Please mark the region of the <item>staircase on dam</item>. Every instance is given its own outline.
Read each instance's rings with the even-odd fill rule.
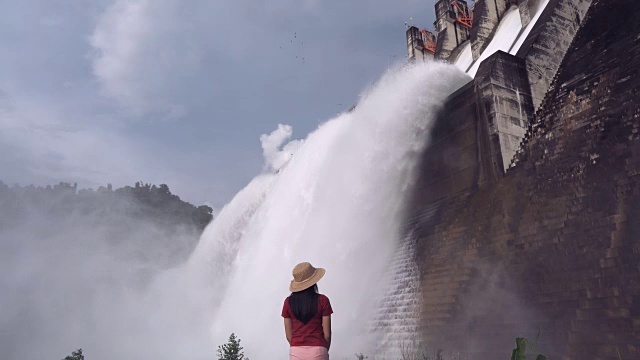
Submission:
[[[421,307],[420,303],[421,293],[419,277],[419,271],[415,255],[416,248],[415,237],[411,234],[407,234],[398,246],[383,279],[381,286],[386,290],[378,307],[372,325],[372,331],[379,334],[381,338],[378,351],[375,357],[377,359],[397,358],[403,349],[412,351],[416,345],[418,329],[420,324],[420,317]]]

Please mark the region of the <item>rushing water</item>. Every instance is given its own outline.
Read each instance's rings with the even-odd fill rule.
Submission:
[[[517,39],[522,27],[519,11],[517,7],[512,7],[505,12],[502,19],[497,28],[493,37],[477,61],[476,60],[467,72],[470,76],[475,77],[477,71],[481,63],[486,59],[498,51],[505,51],[507,53]]]
[[[264,359],[286,358],[287,350],[280,312],[294,264],[304,261],[327,268],[327,274],[318,286],[331,298],[335,314],[333,318],[334,340],[331,352],[334,359],[353,358],[354,353],[380,353],[380,345],[398,348],[397,341],[411,341],[411,329],[416,329],[415,316],[408,314],[381,314],[386,308],[419,310],[419,292],[416,280],[401,277],[415,277],[410,241],[400,242],[403,207],[412,187],[418,156],[427,144],[429,131],[435,115],[446,97],[470,79],[454,66],[433,62],[391,70],[363,97],[355,110],[327,121],[303,141],[286,142],[291,135],[291,128],[283,127],[262,138],[267,164],[279,173],[259,176],[240,192],[207,229],[191,261],[190,268],[204,267],[215,272],[216,295],[212,297],[215,310],[211,315],[213,338],[216,343],[222,343],[232,331],[242,338],[247,355]],[[506,12],[492,39],[478,61],[473,61],[468,43],[455,64],[473,78],[482,60],[499,50],[516,53],[547,4],[544,0],[527,28],[522,29],[518,8],[511,8]],[[380,325],[377,332],[371,332],[371,321]],[[208,271],[196,270],[199,278]]]
[[[207,228],[189,261],[179,268],[166,271],[141,287],[136,277],[142,265],[109,258],[107,249],[62,240],[43,248],[28,248],[30,256],[16,257],[15,263],[1,264],[0,288],[13,290],[0,295],[4,311],[0,313],[1,344],[31,344],[8,352],[24,359],[60,358],[80,346],[91,360],[128,359],[168,359],[215,360],[215,349],[234,331],[240,338],[249,359],[285,359],[288,352],[280,312],[294,265],[304,260],[327,269],[327,275],[319,282],[319,290],[330,297],[335,313],[333,319],[334,338],[331,353],[333,359],[355,358],[353,353],[380,354],[380,346],[397,347],[397,342],[409,339],[417,321],[410,312],[418,313],[420,292],[410,241],[400,241],[404,205],[411,192],[417,161],[426,144],[435,115],[448,95],[471,79],[453,65],[430,62],[388,71],[364,96],[353,111],[328,120],[304,140],[291,141],[292,128],[282,125],[271,134],[261,136],[266,171],[255,178],[228,203]],[[522,30],[516,9],[507,12],[481,59],[498,50],[516,52],[549,1],[544,0],[528,27]],[[473,77],[481,61],[473,61],[468,43],[455,63]],[[70,234],[79,238],[95,234]],[[371,323],[380,325],[372,331]]]
[[[503,51],[515,55],[518,51],[533,28],[548,4],[550,0],[543,0],[539,5],[534,15],[526,28],[522,27],[519,8],[514,6],[510,8],[503,14],[502,19],[498,25],[493,37],[478,59],[474,61],[471,52],[471,45],[468,41],[463,45],[464,47],[458,56],[453,62],[457,66],[471,76],[475,76],[482,61],[486,59],[498,51]]]
[[[225,278],[223,291],[218,287],[217,309],[212,315],[213,343],[223,343],[232,331],[242,339],[247,356],[262,359],[286,358],[288,352],[280,312],[294,265],[302,260],[326,268],[328,273],[319,284],[320,291],[328,295],[335,311],[333,322],[334,339],[331,351],[333,358],[353,357],[354,352],[371,353],[376,347],[379,334],[372,334],[368,329],[378,300],[385,290],[380,281],[398,242],[403,208],[412,187],[417,159],[427,143],[430,126],[444,99],[469,79],[453,65],[432,62],[390,71],[364,95],[356,109],[328,121],[295,146],[284,145],[291,132],[281,128],[263,139],[263,145],[271,139],[271,147],[285,146],[280,153],[270,152],[270,157],[280,158],[279,164],[285,164],[277,174],[260,176],[227,205],[205,232],[191,262],[192,267],[207,265],[216,272],[210,275],[212,282]]]
[[[110,242],[84,241],[104,230],[84,226],[43,242],[15,236],[3,240],[3,249],[18,248],[0,264],[0,341],[7,359],[34,359],[60,358],[81,347],[89,360],[127,359],[132,360],[216,360],[216,347],[225,342],[232,331],[238,335],[249,359],[286,359],[288,350],[280,314],[294,264],[305,260],[328,271],[318,286],[331,300],[335,313],[333,319],[334,337],[331,353],[333,359],[354,358],[353,354],[362,352],[372,357],[378,345],[406,338],[414,328],[383,312],[386,306],[413,312],[418,304],[407,297],[419,291],[406,291],[407,277],[416,277],[409,261],[412,255],[400,246],[403,207],[412,187],[416,162],[425,146],[433,119],[447,95],[471,79],[454,66],[435,62],[390,70],[363,96],[356,109],[327,121],[303,140],[291,141],[292,129],[284,125],[261,138],[266,164],[264,173],[257,176],[226,205],[206,229],[188,262],[171,270],[151,273],[138,258],[121,257],[108,246]],[[159,249],[140,248],[141,255],[152,258]],[[383,325],[378,334],[369,330],[375,320]],[[387,267],[401,272],[383,275]],[[379,303],[386,293],[395,295]],[[48,231],[45,223],[36,231]]]

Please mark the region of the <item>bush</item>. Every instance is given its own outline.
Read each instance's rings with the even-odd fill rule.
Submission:
[[[512,353],[511,360],[527,360],[526,351],[526,347],[529,341],[525,338],[516,338],[516,347]],[[530,359],[533,359],[533,356],[535,356],[539,335],[539,332],[534,344]],[[535,360],[548,360],[548,358],[542,354],[538,354],[535,358]]]

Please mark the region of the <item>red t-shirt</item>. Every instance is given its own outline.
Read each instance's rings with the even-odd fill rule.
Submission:
[[[331,307],[329,299],[323,294],[318,294],[318,310],[313,318],[305,324],[295,318],[291,310],[289,303],[289,297],[285,298],[282,314],[283,318],[292,318],[292,338],[289,346],[320,346],[327,347],[327,343],[324,337],[322,323],[322,317],[331,315],[333,311]]]

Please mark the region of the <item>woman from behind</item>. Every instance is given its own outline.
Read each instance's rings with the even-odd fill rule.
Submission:
[[[318,293],[317,282],[325,275],[325,270],[321,268],[316,268],[306,261],[295,266],[292,272],[294,278],[290,284],[291,295],[285,299],[282,314],[284,320],[285,334],[290,346],[290,360],[329,360],[328,352],[331,342],[331,316],[333,312],[329,299],[324,295]]]

